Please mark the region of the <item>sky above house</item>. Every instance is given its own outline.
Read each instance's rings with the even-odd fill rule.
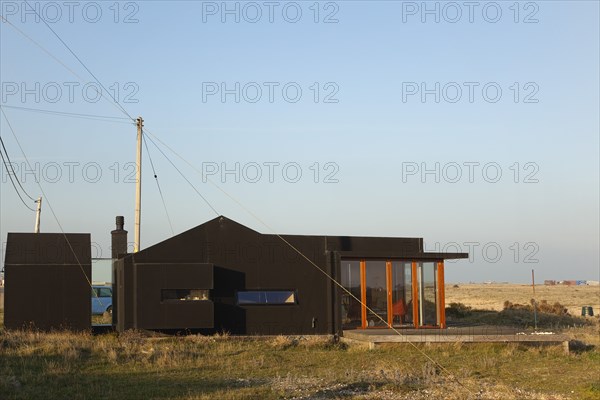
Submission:
[[[133,242],[135,183],[136,126],[130,118],[143,117],[147,140],[144,148],[141,247],[145,248],[222,214],[263,233],[423,237],[426,251],[469,252],[469,260],[447,262],[447,282],[490,281],[530,282],[532,268],[538,279],[599,279],[599,69],[599,5],[597,1],[470,2],[372,1],[222,2],[180,1],[78,2],[1,1],[0,45],[1,117],[0,132],[17,177],[31,198],[42,196],[41,232],[90,232],[93,257],[110,257],[110,235],[116,215],[122,215]],[[33,231],[36,213],[23,206],[3,166],[0,184],[0,234],[3,258],[7,232]],[[36,205],[21,192],[28,207]]]

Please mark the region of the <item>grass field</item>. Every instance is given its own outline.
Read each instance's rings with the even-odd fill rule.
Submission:
[[[573,338],[582,341],[573,353],[565,354],[561,347],[536,347],[519,344],[439,344],[414,348],[407,344],[380,347],[373,350],[333,342],[330,337],[280,337],[245,339],[226,336],[148,337],[138,332],[93,336],[89,334],[16,332],[0,330],[0,399],[174,399],[181,400],[204,399],[480,399],[600,399],[600,326],[597,319],[570,318],[554,320],[553,324],[564,323],[561,329]],[[486,284],[478,288],[459,284],[459,288],[449,288],[448,298],[456,303],[460,299],[465,305],[488,304],[496,288]],[[486,312],[502,313],[508,322],[514,314],[500,310],[504,301],[528,303],[527,288],[514,287],[512,298],[497,294],[500,308]],[[583,300],[591,304],[598,292],[589,290]]]
[[[453,302],[462,303],[475,309],[499,311],[503,309],[503,303],[507,300],[515,303],[528,304],[533,297],[533,291],[531,285],[504,284],[460,284],[446,284],[446,304]],[[558,302],[565,306],[571,315],[580,315],[582,306],[592,306],[596,312],[600,314],[600,286],[571,286],[559,285],[551,286],[535,285],[536,301],[546,300],[551,304]]]

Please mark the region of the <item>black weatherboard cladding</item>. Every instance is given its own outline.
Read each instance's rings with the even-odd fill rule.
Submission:
[[[184,327],[191,329],[206,329],[213,328],[213,303],[209,301],[171,301],[163,299],[163,290],[192,289],[213,289],[213,265],[204,263],[178,264],[135,264],[134,266],[134,284],[137,290],[134,300],[134,325],[150,329],[170,329]]]
[[[5,290],[5,308],[4,325],[11,330],[33,325],[37,329],[45,330],[65,328],[79,330],[89,329],[91,320],[91,243],[89,234],[35,233],[8,233],[5,262],[5,277],[7,284]]]
[[[128,265],[136,265],[137,276],[145,274],[144,266],[151,264],[171,264],[209,263],[214,265],[214,279],[211,297],[214,304],[214,329],[234,333],[257,334],[302,333],[331,333],[334,328],[331,315],[333,306],[330,285],[326,277],[280,239],[272,235],[263,235],[224,217],[219,217],[149,248],[124,258],[124,274],[127,281]],[[297,304],[275,305],[253,305],[239,306],[236,302],[236,292],[250,290],[294,290],[297,295]],[[327,269],[324,237],[286,236],[289,241],[318,265]],[[121,328],[135,327],[144,328],[139,319],[136,327],[131,310],[129,315],[125,315]],[[126,299],[133,297],[134,287],[126,282],[122,291]],[[188,328],[184,325],[177,328]],[[168,270],[175,273],[174,268]]]
[[[191,329],[212,327],[212,331],[225,331],[238,334],[330,334],[341,333],[340,308],[341,291],[325,274],[339,281],[341,258],[371,258],[421,260],[442,260],[446,258],[466,258],[467,254],[437,253],[424,253],[422,238],[395,238],[280,235],[262,234],[225,217],[221,216],[137,253],[128,255],[117,262],[119,330],[132,328],[145,329]],[[188,286],[179,289],[211,289],[211,301],[198,302],[198,312],[178,312],[179,317],[170,317],[163,311],[153,314],[151,310],[160,310],[156,301],[160,289],[174,289],[173,284]],[[289,304],[237,304],[235,295],[240,291],[279,291],[294,291],[296,302]],[[203,268],[210,277],[194,270]],[[171,307],[173,311],[177,306],[192,307],[182,303]],[[310,262],[294,249],[298,249]]]

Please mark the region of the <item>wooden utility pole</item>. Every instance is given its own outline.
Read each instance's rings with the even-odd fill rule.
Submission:
[[[533,297],[534,317],[534,328],[536,332],[537,330],[537,302],[535,292],[535,282],[534,269],[532,269],[532,286],[534,299]]]
[[[143,120],[141,116],[136,119],[137,125],[137,144],[136,167],[136,190],[135,211],[134,234],[134,253],[139,251],[140,247],[140,234],[141,212],[141,193],[142,161],[142,144]]]
[[[39,233],[40,231],[40,221],[41,213],[42,197],[40,196],[36,202],[37,203],[36,218],[34,230],[34,233]]]

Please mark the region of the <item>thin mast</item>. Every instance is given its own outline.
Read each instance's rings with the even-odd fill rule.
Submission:
[[[136,119],[137,125],[137,144],[136,167],[136,192],[135,211],[134,234],[134,253],[139,251],[140,247],[140,234],[141,212],[141,181],[142,173],[141,175],[142,161],[142,142],[143,120],[141,116]]]

